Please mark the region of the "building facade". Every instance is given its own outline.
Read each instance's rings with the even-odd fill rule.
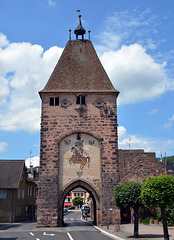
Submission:
[[[66,195],[75,188],[80,187],[88,191],[93,200],[94,206],[94,222],[98,225],[105,225],[108,221],[108,217],[113,224],[118,221],[119,212],[114,205],[113,193],[116,185],[119,181],[118,156],[117,129],[117,107],[116,102],[119,91],[115,90],[108,77],[96,53],[91,41],[84,39],[84,35],[85,31],[82,26],[80,16],[79,19],[79,25],[75,30],[76,40],[69,40],[57,64],[44,89],[39,93],[42,101],[41,128],[40,174],[38,196],[38,215],[37,222],[38,226],[62,226],[63,222],[63,205]]]
[[[114,88],[103,67],[97,55],[90,39],[84,39],[85,30],[82,26],[81,21],[81,16],[79,16],[79,23],[74,32],[76,36],[76,40],[71,40],[71,36],[55,68],[43,90],[39,93],[42,101],[41,122],[40,170],[38,196],[38,214],[37,223],[39,227],[44,226],[63,226],[63,210],[64,202],[68,193],[79,187],[84,189],[92,198],[91,203],[92,215],[95,224],[99,225],[114,224],[120,223],[120,213],[114,204],[114,191],[117,184],[128,181],[142,181],[150,176],[152,176],[166,173],[165,165],[156,163],[154,153],[146,153],[142,150],[118,150],[117,121],[117,99],[119,92]]]
[[[27,220],[35,218],[36,202],[37,189],[37,185],[33,182],[27,180],[27,173],[25,167],[25,160],[0,160],[0,222],[14,222]]]

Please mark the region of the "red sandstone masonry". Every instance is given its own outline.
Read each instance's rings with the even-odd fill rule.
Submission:
[[[164,163],[157,162],[156,160],[155,153],[144,152],[144,150],[119,150],[119,158],[120,178],[120,182],[136,181],[141,182],[146,179],[150,178],[149,177],[158,175],[162,174],[166,174],[166,168]]]
[[[82,132],[91,134],[99,139],[101,144],[101,182],[93,181],[93,184],[100,193],[100,198],[102,199],[98,219],[98,224],[106,224],[107,222],[108,214],[111,214],[108,209],[111,208],[115,209],[113,212],[112,221],[118,222],[118,213],[114,205],[114,189],[119,180],[117,138],[117,124],[116,110],[113,110],[114,114],[111,116],[107,116],[101,117],[100,109],[96,108],[93,103],[100,97],[106,102],[108,106],[115,106],[116,96],[96,94],[90,94],[86,96],[87,110],[81,118],[75,109],[77,107],[75,104],[76,98],[76,94],[62,95],[59,93],[60,102],[62,98],[67,98],[71,105],[67,108],[49,106],[49,96],[55,96],[52,94],[46,94],[46,96],[42,96],[42,107],[41,142],[41,165],[40,174],[39,195],[38,202],[39,206],[38,215],[38,226],[49,225],[56,226],[57,222],[52,219],[56,219],[58,199],[59,195],[58,178],[59,146],[59,142],[66,136],[76,132]],[[41,210],[46,209],[48,214],[44,215]]]

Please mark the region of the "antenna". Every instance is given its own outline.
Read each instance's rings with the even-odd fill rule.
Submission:
[[[130,143],[132,139],[130,137],[129,139],[129,151],[130,149]]]
[[[31,156],[32,152],[30,148],[30,168],[31,166]]]

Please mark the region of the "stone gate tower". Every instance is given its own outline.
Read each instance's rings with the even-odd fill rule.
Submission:
[[[88,191],[93,199],[94,207],[94,222],[98,225],[104,225],[109,222],[115,224],[119,217],[119,213],[114,205],[114,189],[119,180],[118,154],[117,131],[117,119],[116,102],[119,91],[115,90],[106,73],[100,61],[90,40],[84,39],[85,30],[82,26],[81,21],[81,17],[79,14],[79,23],[74,32],[76,36],[76,40],[69,40],[57,64],[44,89],[39,93],[42,101],[41,126],[40,165],[40,172],[38,198],[38,217],[37,222],[38,226],[62,226],[63,222],[63,205],[66,195],[72,190],[77,187],[81,187]]]

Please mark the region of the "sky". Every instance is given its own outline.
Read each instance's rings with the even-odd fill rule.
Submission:
[[[0,159],[24,159],[28,165],[32,161],[39,165],[40,139],[40,126],[41,102],[38,92],[44,88],[69,38],[69,29],[72,29],[72,39],[76,39],[73,30],[78,26],[78,14],[77,9],[81,11],[83,27],[87,30],[84,38],[88,38],[88,30],[91,29],[91,40],[106,71],[115,88],[120,92],[118,99],[118,123],[119,149],[143,149],[147,152],[155,152],[157,157],[174,155],[174,46],[173,42],[174,36],[174,0],[100,0],[90,0],[86,1],[72,0],[0,0]]]

